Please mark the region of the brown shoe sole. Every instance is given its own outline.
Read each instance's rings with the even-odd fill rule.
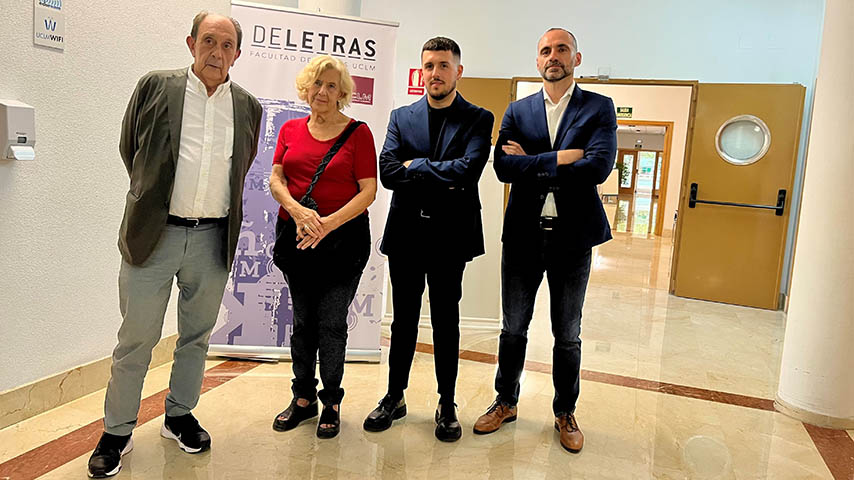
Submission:
[[[473,432],[476,434],[481,435],[489,434],[499,430],[501,426],[505,423],[510,423],[516,421],[518,415],[514,415],[504,419],[494,430],[485,431],[476,429],[478,428],[473,428]]]
[[[560,441],[561,446],[566,450],[571,453],[576,454],[580,453],[581,449],[572,449],[566,446],[561,442]],[[556,430],[559,434],[560,432],[560,428],[559,424],[555,423],[554,425]]]

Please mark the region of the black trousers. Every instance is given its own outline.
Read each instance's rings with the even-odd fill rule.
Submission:
[[[396,396],[401,395],[408,385],[409,376],[417,341],[422,297],[425,286],[425,277],[429,290],[430,311],[433,334],[434,360],[440,402],[444,404],[454,400],[456,379],[458,371],[459,343],[459,304],[462,294],[462,279],[466,261],[441,258],[441,255],[422,255],[415,252],[411,254],[394,254],[389,256],[389,268],[392,290],[393,316],[389,357],[389,393]]]
[[[580,387],[581,341],[580,337],[582,309],[591,267],[591,249],[569,253],[552,236],[552,232],[537,232],[538,240],[527,248],[512,249],[505,246],[502,257],[502,301],[503,323],[499,341],[498,369],[495,381],[495,386],[499,399],[514,406],[518,402],[521,376],[525,361],[528,328],[532,319],[534,303],[545,272],[549,283],[551,325],[554,338],[552,370],[555,393],[552,409],[556,415],[563,413],[574,413]]]
[[[295,247],[295,223],[291,220],[277,222],[277,238],[274,250],[274,262],[284,274],[290,292],[293,309],[293,332],[291,338],[291,352],[294,376],[292,390],[294,396],[312,401],[318,397],[325,406],[340,403],[345,393],[341,386],[348,333],[347,316],[370,253],[370,230],[367,216],[361,215],[343,225],[323,239],[315,250],[298,251]],[[317,393],[316,365],[318,358],[323,389]]]

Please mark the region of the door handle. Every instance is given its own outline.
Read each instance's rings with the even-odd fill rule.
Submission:
[[[697,199],[698,189],[698,184],[693,182],[690,186],[689,204],[689,208],[695,208],[697,204],[705,204],[729,206],[752,208],[775,210],[775,216],[782,216],[784,210],[786,198],[786,190],[781,188],[778,192],[777,201],[776,205],[766,205],[748,204],[731,202],[707,200],[701,200]]]

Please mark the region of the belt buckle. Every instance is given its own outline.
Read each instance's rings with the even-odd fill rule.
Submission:
[[[546,231],[552,231],[555,226],[555,217],[540,217],[539,224],[541,230]]]
[[[187,218],[186,220],[192,223],[193,224],[189,227],[191,228],[195,228],[198,227],[200,223],[200,219],[198,218]]]

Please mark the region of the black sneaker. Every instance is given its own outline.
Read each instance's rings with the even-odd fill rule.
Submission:
[[[188,453],[198,453],[209,449],[211,445],[210,435],[199,424],[192,414],[190,413],[184,415],[175,417],[165,416],[164,423],[161,429],[161,437],[172,439],[177,442],[180,449]]]
[[[437,425],[435,431],[435,435],[440,441],[447,442],[454,442],[460,439],[462,434],[462,429],[456,414],[456,403],[450,403],[447,405],[439,404],[435,416],[435,421]]]
[[[101,437],[93,453],[88,462],[88,469],[87,473],[90,478],[104,478],[116,475],[121,469],[121,457],[131,451],[133,447],[131,435],[123,436],[114,435],[104,432]]]
[[[407,412],[405,401],[403,397],[399,399],[394,398],[390,395],[386,395],[379,403],[378,407],[373,410],[366,418],[363,425],[364,430],[372,432],[379,432],[384,431],[391,427],[393,420],[399,419],[405,416]]]

